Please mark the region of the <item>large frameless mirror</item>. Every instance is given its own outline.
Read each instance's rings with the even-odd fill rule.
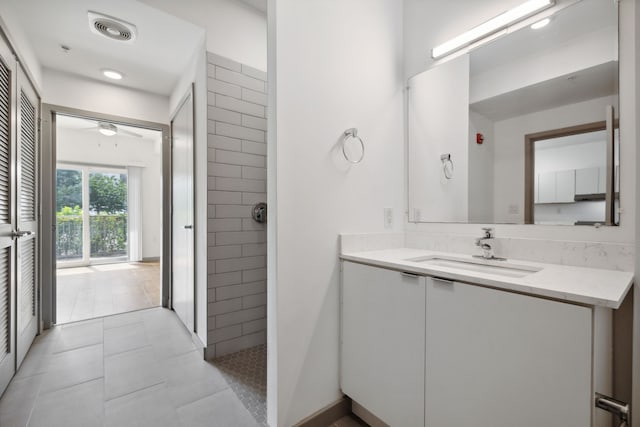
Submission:
[[[618,124],[618,9],[614,1],[583,0],[578,2],[560,4],[545,13],[549,18],[547,25],[535,29],[527,25],[515,31],[508,30],[498,37],[450,60],[445,58],[432,68],[411,78],[408,83],[409,193],[409,220],[413,222],[511,223],[522,224],[618,224],[617,206],[620,202],[619,178],[620,174]]]

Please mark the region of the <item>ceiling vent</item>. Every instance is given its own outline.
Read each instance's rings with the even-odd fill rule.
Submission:
[[[90,28],[93,33],[106,37],[113,40],[131,43],[135,40],[137,33],[137,29],[135,25],[126,22],[112,17],[95,12],[88,11],[88,15]]]

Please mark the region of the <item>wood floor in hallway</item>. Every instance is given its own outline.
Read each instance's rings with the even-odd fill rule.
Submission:
[[[152,263],[121,263],[94,265],[85,267],[63,268],[57,270],[57,316],[56,323],[61,324],[116,314],[153,307],[161,306],[161,291],[160,268],[159,262]]]

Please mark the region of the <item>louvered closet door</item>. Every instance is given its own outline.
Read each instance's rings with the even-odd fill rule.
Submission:
[[[18,69],[18,79],[17,162],[17,234],[18,234],[16,250],[17,258],[16,270],[17,276],[17,366],[19,367],[37,332],[38,264],[37,256],[38,204],[38,126],[39,100],[33,88],[28,81],[23,71]]]
[[[11,112],[15,110],[15,100],[13,95],[16,84],[15,61],[13,55],[4,41],[0,37],[0,395],[5,390],[16,370],[15,329],[15,248],[12,236],[15,220],[15,200],[12,164],[14,153],[15,129],[13,125]]]

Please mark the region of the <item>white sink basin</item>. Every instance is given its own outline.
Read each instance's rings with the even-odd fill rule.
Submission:
[[[426,263],[430,265],[460,269],[464,270],[510,277],[523,277],[532,274],[541,270],[540,268],[516,264],[505,261],[493,260],[460,258],[444,256],[427,256],[408,259],[406,261],[421,263]]]

